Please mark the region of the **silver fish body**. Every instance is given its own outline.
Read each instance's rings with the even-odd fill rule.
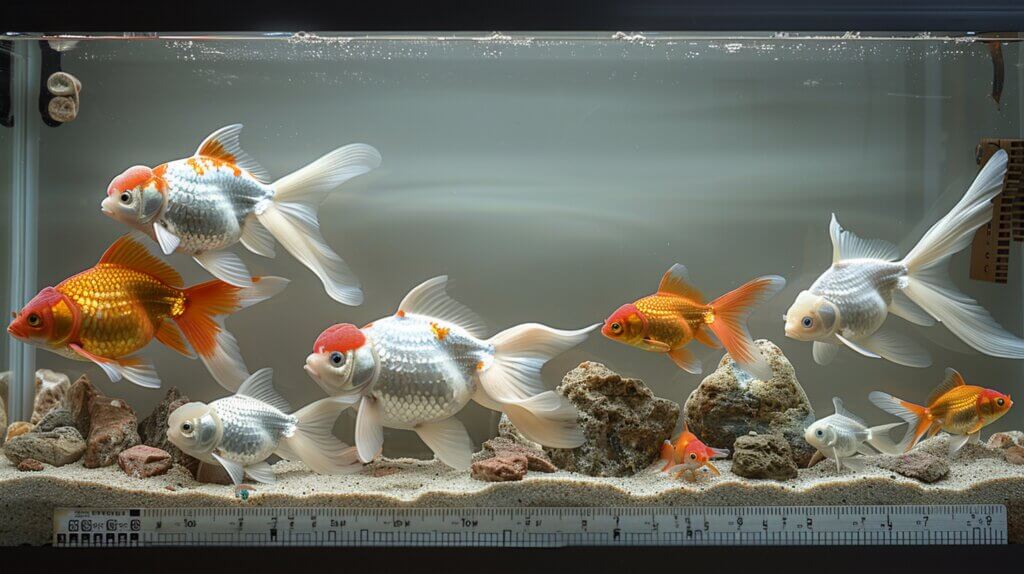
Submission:
[[[493,346],[474,337],[458,326],[442,321],[414,315],[387,317],[362,330],[372,342],[379,359],[380,375],[366,392],[376,400],[381,410],[381,423],[389,428],[410,429],[419,424],[444,420],[458,413],[472,398],[479,384],[476,373],[490,362],[495,354]]]
[[[266,459],[276,450],[282,438],[293,436],[298,422],[296,417],[285,413],[261,401],[245,396],[235,395],[214,401],[209,405],[221,422],[221,436],[214,452],[226,459],[246,466],[258,463]]]
[[[239,242],[247,217],[255,212],[259,203],[273,197],[274,192],[271,187],[260,182],[246,171],[232,165],[203,158],[189,158],[168,163],[162,177],[167,186],[167,204],[157,221],[181,240],[177,250],[185,253],[194,254],[222,249]]]
[[[907,270],[902,263],[885,261],[877,259],[850,259],[836,262],[815,281],[808,290],[813,294],[821,297],[835,305],[839,313],[838,333],[849,339],[859,339],[872,334],[880,328],[887,317],[895,292],[906,284]]]
[[[866,426],[855,420],[840,414],[833,414],[814,423],[809,431],[813,437],[808,441],[827,457],[833,459],[841,459],[851,457],[858,453],[867,439],[870,438],[870,433]],[[821,435],[816,434],[821,431]]]

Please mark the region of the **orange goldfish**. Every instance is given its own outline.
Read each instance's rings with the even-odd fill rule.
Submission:
[[[945,379],[931,394],[926,401],[927,407],[914,404],[877,391],[870,393],[869,398],[876,406],[903,419],[909,425],[906,435],[898,446],[905,452],[911,449],[926,434],[931,437],[943,429],[951,434],[949,452],[951,457],[969,441],[979,441],[981,429],[1004,415],[1014,404],[1009,396],[994,390],[966,384],[962,376],[955,369],[947,368]]]
[[[737,363],[750,374],[761,380],[770,380],[773,371],[755,346],[746,325],[747,319],[755,306],[771,298],[784,287],[785,281],[781,276],[770,275],[757,278],[709,303],[705,303],[701,294],[690,282],[686,266],[676,264],[664,274],[657,293],[619,307],[605,322],[601,333],[610,339],[649,351],[665,353],[681,368],[693,374],[701,374],[702,364],[685,346],[693,339],[713,348],[720,348],[707,331],[714,334]]]
[[[667,462],[660,472],[676,473],[677,477],[684,477],[688,472],[691,480],[696,480],[698,470],[702,467],[706,467],[716,476],[720,476],[720,472],[710,461],[711,459],[724,458],[729,455],[729,450],[709,447],[693,434],[684,422],[684,430],[676,440],[675,445],[666,440],[663,444],[661,450],[661,460]]]
[[[253,278],[252,288],[240,288],[218,280],[183,289],[183,280],[173,268],[156,258],[131,236],[123,236],[110,246],[95,266],[63,281],[56,286],[44,288],[14,317],[7,330],[15,338],[72,359],[96,363],[115,382],[123,378],[141,386],[155,388],[160,386],[160,380],[152,363],[135,353],[155,338],[176,351],[193,359],[197,354],[221,385],[234,390],[249,376],[234,337],[223,328],[223,316],[271,297],[287,286],[287,280],[276,277]]]

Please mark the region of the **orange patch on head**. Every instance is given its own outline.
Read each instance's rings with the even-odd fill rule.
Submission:
[[[403,310],[399,309],[396,313],[396,316],[401,318],[406,316],[406,314]]]
[[[123,192],[144,185],[154,177],[154,172],[149,167],[138,165],[129,168],[113,179],[108,186],[107,192],[108,196]]]
[[[323,331],[314,343],[313,352],[318,353],[338,351],[343,352],[360,348],[365,344],[366,338],[362,331],[352,324],[337,324]]]
[[[440,326],[436,323],[432,322],[431,325],[431,329],[434,334],[439,341],[443,341],[448,335],[450,331],[450,328]]]

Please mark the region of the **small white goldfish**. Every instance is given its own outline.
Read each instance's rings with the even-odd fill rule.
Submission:
[[[845,409],[840,398],[834,397],[833,402],[836,413],[817,421],[808,427],[805,432],[805,440],[817,450],[808,466],[811,466],[824,457],[835,460],[838,471],[845,467],[855,471],[864,469],[864,462],[855,456],[859,454],[868,455],[878,454],[871,447],[884,454],[899,454],[903,450],[889,437],[888,432],[893,428],[903,425],[904,423],[895,423],[868,428],[864,420]]]

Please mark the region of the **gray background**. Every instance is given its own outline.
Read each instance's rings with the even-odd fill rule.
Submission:
[[[1001,110],[988,98],[992,71],[985,45],[937,40],[676,40],[614,41],[548,39],[540,41],[88,41],[66,54],[64,67],[84,81],[82,116],[60,129],[40,128],[39,288],[89,267],[124,228],[99,213],[99,203],[111,178],[133,164],[153,165],[189,155],[206,135],[226,123],[244,122],[243,146],[277,178],[350,141],[372,143],[385,157],[382,169],[350,183],[329,198],[319,213],[326,239],[358,272],[368,297],[363,307],[349,309],[328,299],[315,277],[281,249],[273,261],[236,249],[254,272],[287,276],[294,281],[282,295],[228,319],[251,369],[274,366],[278,388],[297,406],[323,396],[300,368],[319,331],[335,322],[363,323],[392,313],[405,293],[424,278],[447,273],[456,283],[452,295],[483,315],[494,331],[532,320],[567,329],[601,321],[618,306],[654,291],[663,272],[675,262],[685,263],[702,292],[712,298],[759,274],[781,273],[790,284],[753,317],[752,333],[775,340],[790,359],[819,416],[830,414],[833,394],[872,423],[889,420],[865,398],[875,388],[921,402],[952,365],[971,382],[1019,394],[1024,363],[980,356],[939,327],[924,329],[889,319],[926,343],[937,359],[930,369],[911,369],[845,352],[829,368],[813,364],[810,344],[784,339],[781,316],[795,297],[831,262],[827,228],[830,211],[859,235],[897,241],[904,253],[961,195],[976,174],[974,148],[981,136],[1021,137],[1020,45],[1006,46],[1006,87]],[[549,364],[544,373],[550,387],[581,360],[599,360],[617,371],[642,378],[660,395],[682,402],[701,380],[678,370],[668,359],[596,337]],[[1013,332],[1022,332],[1021,248],[1014,246],[1010,285],[989,285],[967,280],[967,255],[955,257],[952,276]],[[212,400],[224,394],[202,366],[154,343],[149,350],[167,386],[176,385],[194,399]],[[164,393],[110,382],[94,367],[39,351],[37,365],[76,374],[86,371],[106,393],[126,398],[144,416]],[[492,434],[497,415],[471,404],[460,416],[478,442]],[[429,454],[411,432],[388,430],[385,454]],[[170,257],[190,285],[209,277],[188,257]],[[1024,405],[989,430],[1022,427]],[[722,353],[693,345],[710,373]]]

